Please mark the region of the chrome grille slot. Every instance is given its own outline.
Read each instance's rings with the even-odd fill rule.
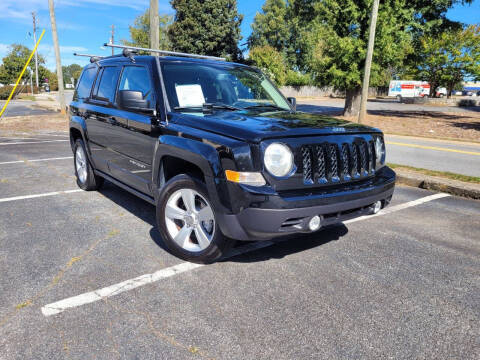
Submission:
[[[372,140],[367,141],[357,137],[352,143],[326,143],[301,146],[303,180],[305,185],[313,185],[318,184],[322,185],[333,184],[341,182],[347,182],[364,178],[373,175],[375,172],[376,161],[375,156],[375,146]]]
[[[309,146],[303,146],[302,149],[303,172],[303,178],[305,183],[308,184],[313,184],[312,159],[311,151]]]
[[[324,184],[328,182],[327,178],[326,165],[326,161],[325,152],[323,146],[319,145],[315,146],[314,147],[316,164],[315,171],[315,180],[320,183]]]
[[[328,146],[328,150],[329,172],[329,179],[333,182],[337,182],[339,181],[338,166],[337,145],[333,144],[329,144]]]

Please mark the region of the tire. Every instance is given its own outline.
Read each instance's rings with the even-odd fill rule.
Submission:
[[[102,186],[104,182],[103,178],[94,174],[94,171],[88,158],[86,150],[84,143],[80,138],[75,141],[73,152],[74,152],[74,165],[75,173],[77,181],[77,185],[82,189],[86,191],[98,190]]]
[[[186,175],[177,175],[167,182],[161,191],[157,201],[156,218],[159,231],[166,245],[172,254],[182,259],[192,262],[206,264],[211,263],[223,256],[231,248],[235,241],[224,236],[221,232],[205,184],[198,180]]]
[[[401,104],[402,100],[402,96],[401,95],[397,95],[397,99]]]

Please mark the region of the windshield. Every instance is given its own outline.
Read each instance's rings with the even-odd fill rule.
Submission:
[[[253,108],[270,108],[282,110],[290,110],[288,103],[276,88],[262,73],[246,67],[224,64],[207,64],[176,62],[174,63],[162,63],[162,71],[167,95],[171,108],[180,111],[187,109],[198,109],[208,104],[226,108],[230,107],[230,110]]]

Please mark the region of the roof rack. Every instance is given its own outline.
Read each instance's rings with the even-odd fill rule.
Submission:
[[[108,47],[124,49],[132,50],[137,51],[144,51],[153,52],[165,55],[185,57],[215,60],[224,61],[227,59],[220,57],[210,56],[194,54],[185,53],[162,50],[145,48],[131,46],[111,44],[112,43],[105,43],[104,46]]]
[[[86,57],[90,57],[90,62],[93,63],[98,61],[104,58],[104,56],[95,55],[87,54],[73,53],[74,56]]]

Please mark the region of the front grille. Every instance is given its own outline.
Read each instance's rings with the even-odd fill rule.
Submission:
[[[340,182],[348,182],[354,180],[365,178],[374,174],[376,161],[375,156],[375,146],[373,141],[358,140],[354,142],[341,144],[333,143],[327,143],[311,145],[305,145],[301,148],[303,180],[306,185],[323,184],[332,184]]]

